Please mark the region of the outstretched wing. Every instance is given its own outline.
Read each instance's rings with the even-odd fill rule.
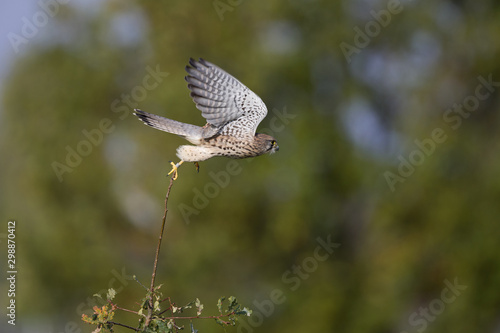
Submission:
[[[234,120],[239,119],[239,123],[245,124],[244,128],[239,128],[239,134],[243,136],[254,136],[257,126],[267,114],[267,108],[261,99],[253,92],[234,77],[215,65],[202,59],[198,61],[191,58],[189,62],[191,66],[186,66],[186,70],[189,75],[184,78],[188,83],[188,87],[191,91],[191,96],[197,107],[209,124],[218,127],[223,126]]]

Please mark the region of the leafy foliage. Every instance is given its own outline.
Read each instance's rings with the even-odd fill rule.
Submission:
[[[202,316],[204,306],[198,298],[191,302],[183,306],[177,306],[169,297],[164,299],[160,291],[161,285],[154,288],[153,294],[148,290],[138,311],[128,310],[120,307],[111,301],[116,295],[116,291],[110,288],[107,293],[107,301],[110,303],[101,307],[94,306],[94,313],[90,316],[83,314],[81,319],[86,323],[97,326],[93,333],[104,332],[114,332],[114,327],[118,325],[133,330],[148,333],[173,333],[178,331],[184,329],[184,325],[179,325],[177,321],[182,321],[189,320],[191,331],[195,332],[193,321],[199,319],[214,319],[220,326],[235,326],[239,316],[250,316],[252,311],[246,307],[242,307],[233,295],[228,298],[222,297],[218,299],[217,304],[219,315],[206,316]],[[138,327],[135,328],[113,321],[116,310],[131,312],[135,313],[140,317]],[[154,308],[149,322],[147,318],[151,296],[153,296],[154,302]],[[196,310],[195,315],[179,316],[186,311],[191,309]],[[166,304],[166,309],[162,309],[162,304]],[[95,296],[103,298],[100,294]]]
[[[101,307],[94,306],[93,311],[94,309],[94,315],[90,316],[83,314],[81,319],[88,324],[97,325],[97,328],[92,333],[105,332],[113,332],[113,327],[114,323],[112,321],[116,310],[116,306],[112,305],[105,305]]]

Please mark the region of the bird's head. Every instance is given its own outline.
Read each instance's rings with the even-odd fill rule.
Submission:
[[[263,154],[267,153],[272,154],[278,151],[279,151],[279,147],[277,143],[276,139],[269,135],[260,133],[257,133],[255,138]]]

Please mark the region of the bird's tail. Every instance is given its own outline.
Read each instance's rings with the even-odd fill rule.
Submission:
[[[178,135],[183,137],[192,142],[197,141],[201,138],[202,127],[197,126],[180,122],[156,115],[137,109],[135,109],[135,115],[142,121],[147,125],[159,130]]]

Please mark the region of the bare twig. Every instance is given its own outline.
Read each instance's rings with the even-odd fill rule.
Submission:
[[[233,315],[235,315],[235,311],[233,311],[225,314],[209,316],[176,316],[164,317],[165,320],[176,319],[188,320],[197,319],[220,319],[225,317],[229,317]]]
[[[132,330],[137,331],[135,332],[139,331],[139,330],[133,327],[123,324],[116,322],[109,321],[108,323],[115,325],[121,326]]]
[[[111,302],[108,303],[116,308],[116,309],[121,310],[127,312],[133,313],[137,315],[139,314],[138,311],[135,311],[120,307],[115,304]]]
[[[173,177],[171,177],[169,187],[168,187],[165,199],[165,207],[163,219],[157,247],[156,252],[153,269],[151,284],[150,288],[149,303],[148,313],[147,314],[144,327],[148,327],[151,320],[154,308],[154,304],[153,300],[154,294],[154,286],[157,269],[158,259],[160,251],[161,244],[168,210],[167,206],[170,192],[174,181]]]

